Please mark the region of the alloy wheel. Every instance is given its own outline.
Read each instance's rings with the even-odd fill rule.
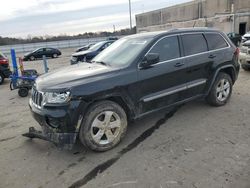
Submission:
[[[229,81],[226,79],[221,79],[217,86],[216,91],[217,100],[219,100],[221,102],[225,101],[229,97],[231,88]]]
[[[91,128],[91,135],[94,141],[98,144],[103,145],[111,143],[116,139],[120,132],[121,128],[121,120],[118,114],[112,111],[104,111],[96,116],[96,117],[92,123]]]

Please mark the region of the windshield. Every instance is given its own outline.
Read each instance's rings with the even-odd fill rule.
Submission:
[[[120,67],[129,65],[138,55],[152,39],[144,39],[126,38],[122,38],[114,43],[93,59],[94,62],[102,62],[108,65],[116,67]]]
[[[38,48],[34,50],[33,49],[32,53],[35,52],[40,51],[38,50],[42,51],[42,49],[40,48]]]
[[[89,48],[90,51],[95,51],[99,49],[102,45],[106,43],[107,42],[100,42],[98,43],[97,43]]]

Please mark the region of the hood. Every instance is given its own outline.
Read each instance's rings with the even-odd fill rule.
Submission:
[[[64,89],[66,90],[72,88],[70,87],[78,86],[83,84],[88,83],[91,81],[96,80],[100,77],[101,77],[106,73],[111,71],[114,70],[113,68],[98,64],[94,63],[93,64],[85,63],[79,63],[79,64],[68,66],[49,73],[44,74],[40,76],[36,79],[36,88],[40,91],[58,90],[62,91]]]
[[[29,53],[25,53],[24,56],[25,57],[31,54],[33,52],[27,52]]]
[[[93,51],[87,50],[83,51],[77,52],[73,54],[71,55],[73,56],[80,56],[85,55],[92,52]]]

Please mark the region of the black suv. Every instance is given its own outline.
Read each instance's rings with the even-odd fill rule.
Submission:
[[[240,66],[238,60],[239,51],[225,34],[217,30],[202,28],[190,29],[178,29],[169,31],[138,34],[125,37],[120,39],[93,59],[91,63],[84,63],[71,66],[40,76],[36,81],[29,104],[34,118],[42,125],[43,132],[39,132],[32,128],[24,135],[32,138],[36,137],[51,141],[68,147],[72,146],[78,137],[85,146],[96,151],[105,151],[117,145],[125,134],[127,128],[128,120],[135,119],[156,111],[178,105],[199,98],[206,98],[209,104],[216,106],[221,106],[227,103],[231,95],[233,85],[237,79]]]

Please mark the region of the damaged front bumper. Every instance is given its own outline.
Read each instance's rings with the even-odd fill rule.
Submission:
[[[58,148],[71,150],[73,147],[76,141],[77,133],[58,133],[45,131],[43,128],[43,131],[39,131],[34,128],[35,127],[30,127],[29,130],[29,132],[23,134],[23,136],[30,138],[36,138],[44,140],[49,141],[55,144]]]
[[[60,148],[65,149],[72,149],[76,141],[79,130],[81,119],[79,121],[79,115],[77,112],[78,107],[80,103],[79,101],[74,101],[66,106],[61,106],[37,107],[32,101],[30,98],[29,104],[30,110],[33,117],[41,126],[41,131],[36,130],[34,127],[30,127],[28,132],[22,135],[29,138],[38,138],[44,140],[49,141],[55,144]]]

